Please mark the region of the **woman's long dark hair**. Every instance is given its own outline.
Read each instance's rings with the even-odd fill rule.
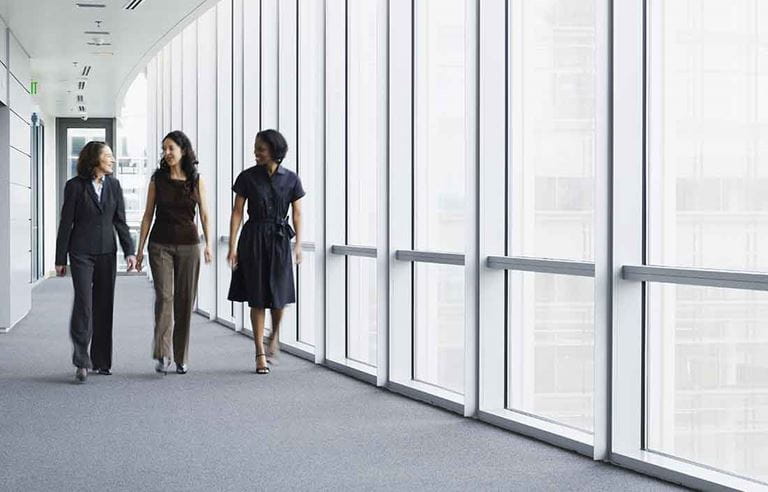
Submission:
[[[90,141],[82,148],[79,154],[77,164],[77,174],[81,177],[91,179],[94,177],[94,169],[100,166],[100,158],[103,148],[106,147],[106,143],[99,141]]]
[[[181,165],[181,170],[185,173],[187,182],[193,186],[197,183],[198,175],[197,167],[198,161],[196,154],[188,137],[182,132],[177,130],[169,133],[164,137],[162,141],[169,139],[176,143],[180,148],[182,152]],[[170,169],[163,156],[159,164],[159,168],[155,172],[155,176],[159,173],[165,173],[170,176]]]

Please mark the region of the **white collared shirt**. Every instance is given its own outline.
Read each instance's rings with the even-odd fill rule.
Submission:
[[[101,195],[103,187],[103,183],[104,177],[102,177],[100,181],[97,177],[92,180],[92,184],[96,193],[96,194],[99,199],[100,202],[101,200]]]

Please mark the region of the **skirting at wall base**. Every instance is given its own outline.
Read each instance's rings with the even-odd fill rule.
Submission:
[[[0,327],[0,334],[4,334],[8,333],[19,323],[23,320],[29,315],[29,311],[26,313],[20,318],[14,322],[8,327]]]

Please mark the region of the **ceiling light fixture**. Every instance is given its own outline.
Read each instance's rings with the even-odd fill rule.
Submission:
[[[76,6],[80,8],[105,8],[107,4],[93,3],[82,3],[78,2],[77,4],[76,2]]]
[[[134,10],[143,3],[144,0],[129,0],[127,4],[123,7],[126,10]]]
[[[90,72],[92,67],[89,65],[87,65],[83,68],[81,76],[85,77],[89,76]]]
[[[84,31],[85,36],[86,35],[99,36],[106,36],[111,35],[111,32],[107,31]]]

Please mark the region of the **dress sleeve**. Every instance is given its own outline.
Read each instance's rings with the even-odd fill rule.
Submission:
[[[304,190],[300,179],[297,174],[292,194],[290,201],[293,202],[301,198],[306,194]]]
[[[232,187],[232,191],[241,196],[247,198],[248,194],[247,193],[247,186],[245,174],[245,170],[239,174],[234,183]]]

